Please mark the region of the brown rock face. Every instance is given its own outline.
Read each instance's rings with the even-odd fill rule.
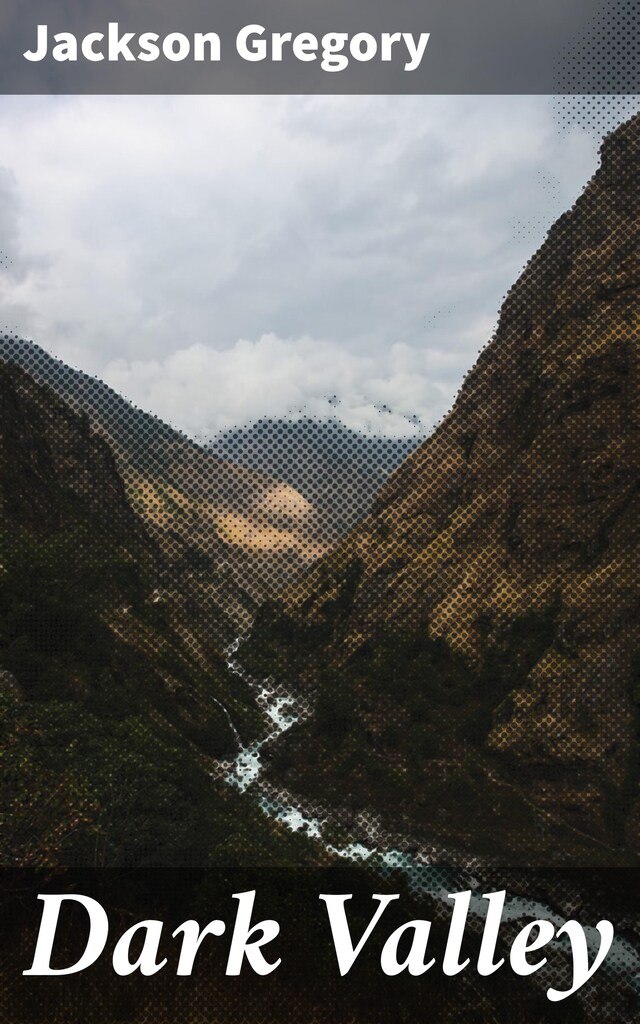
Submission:
[[[302,591],[293,596],[287,612],[303,630],[324,629],[324,661],[366,684],[368,670],[352,667],[376,660],[382,636],[422,635],[425,645],[440,640],[463,658],[491,717],[475,749],[480,761],[521,792],[534,809],[547,811],[610,849],[637,846],[630,823],[638,817],[638,710],[640,445],[640,120],[638,116],[604,140],[599,169],[571,211],[560,218],[505,300],[496,334],[465,381],[453,409],[432,435],[405,461],[380,494],[368,519],[310,574]],[[517,647],[542,619],[548,628],[532,658],[515,673],[505,691],[487,678],[487,667],[517,666]],[[409,799],[406,816],[418,831],[428,832],[425,804]],[[455,758],[460,736],[458,726],[450,725],[443,745]],[[424,786],[429,786],[434,766],[425,757],[420,770]],[[463,722],[474,699],[459,707],[455,721]],[[322,671],[308,671],[322,694]],[[407,708],[397,711],[402,726]]]
[[[169,728],[178,728],[210,753],[234,753],[238,738],[230,726],[224,708],[231,707],[248,731],[260,722],[247,693],[234,693],[215,635],[223,609],[197,602],[192,594],[179,591],[175,571],[140,516],[131,508],[114,456],[106,440],[92,429],[87,416],[80,415],[20,368],[0,365],[0,684],[37,700],[90,701],[101,688],[100,673],[106,666],[123,690],[108,698],[115,707],[128,689],[151,715],[165,715]],[[102,650],[103,661],[91,662],[95,650]]]
[[[217,619],[226,643],[247,629],[258,604],[294,582],[326,551],[335,535],[327,525],[331,520],[293,487],[268,473],[252,470],[192,441],[153,416],[136,408],[100,381],[63,364],[29,341],[7,337],[0,341],[0,359],[27,371],[35,380],[51,389],[65,404],[67,414],[80,413],[113,454],[133,508],[139,513],[172,565],[182,591],[189,592],[199,606],[218,607]]]
[[[126,499],[124,485],[117,471],[114,457],[106,442],[91,431],[87,419],[77,416],[63,403],[37,385],[30,376],[16,368],[0,372],[0,500],[3,523],[20,524],[42,533],[48,533],[60,528],[65,522],[65,503],[73,502],[93,518],[97,526],[114,531],[121,538],[131,535],[151,550],[152,546]]]

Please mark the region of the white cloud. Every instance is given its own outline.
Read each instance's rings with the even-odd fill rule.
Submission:
[[[558,132],[550,99],[539,97],[246,97],[4,97],[0,103],[0,151],[7,170],[0,180],[0,225],[9,224],[6,244],[14,261],[11,273],[0,271],[0,302],[4,323],[71,363],[107,379],[144,405],[193,433],[303,407],[326,409],[326,395],[337,394],[339,415],[347,422],[398,431],[408,415],[428,423],[441,414],[490,331],[504,294],[554,218],[573,201],[596,164],[596,140],[584,131]],[[384,403],[396,413],[382,419],[371,410]]]
[[[163,360],[116,360],[106,366],[103,379],[142,408],[152,409],[166,421],[180,426],[193,435],[209,439],[219,431],[265,416],[312,414],[319,417],[339,416],[346,424],[361,431],[406,436],[437,420],[445,411],[450,397],[447,385],[438,382],[437,376],[453,357],[430,349],[420,350],[398,342],[380,353],[365,355],[354,353],[335,343],[308,338],[284,339],[268,333],[254,342],[240,340],[231,348],[221,351],[198,343],[173,353]]]

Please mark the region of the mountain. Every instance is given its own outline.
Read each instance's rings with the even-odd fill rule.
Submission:
[[[391,473],[417,444],[414,438],[393,438],[364,434],[348,428],[336,419],[318,420],[305,417],[297,420],[261,420],[247,427],[236,428],[223,432],[207,447],[221,457],[259,472],[284,479],[320,513],[323,540],[334,542],[346,534],[369,510],[373,500]]]
[[[0,752],[0,865],[3,869],[0,899],[3,915],[0,1000],[2,1019],[12,1024],[42,1018],[69,1021],[202,1019],[202,1006],[222,1006],[228,1020],[282,1020],[283,1007],[293,1006],[300,1019],[396,1021],[399,997],[407,1019],[418,1019],[426,995],[437,1020],[462,1019],[469,1004],[480,1005],[488,1020],[507,1020],[515,1005],[521,1022],[539,1022],[544,995],[503,972],[491,987],[478,992],[473,971],[449,984],[437,973],[404,987],[382,974],[375,956],[347,988],[337,972],[317,892],[348,890],[356,904],[350,920],[359,934],[366,928],[379,877],[352,863],[334,864],[313,841],[267,819],[250,796],[221,781],[212,756],[232,754],[237,742],[226,708],[246,741],[264,727],[239,676],[229,673],[203,622],[180,592],[165,585],[174,571],[144,520],[132,509],[113,451],[87,419],[18,367],[0,364]],[[165,922],[159,962],[166,952],[169,967],[153,975],[116,976],[110,955],[76,986],[58,985],[52,1019],[50,993],[24,974],[41,926],[38,893],[91,893],[107,911],[112,936],[140,921]],[[232,892],[246,892],[257,884],[257,914],[282,921],[284,963],[265,994],[263,979],[249,971],[239,986],[230,986],[221,968],[219,943],[204,943],[194,974],[176,997],[179,948],[169,938],[185,919],[205,922],[215,913],[233,913]],[[429,942],[443,950],[447,932],[429,897],[410,895],[398,876],[392,886],[403,895],[404,910],[391,908],[386,927],[404,926],[405,913],[434,916]],[[56,931],[57,963],[76,963],[87,920],[69,913]]]
[[[262,731],[263,723],[247,685],[230,672],[210,632],[209,616],[175,586],[174,569],[141,517],[132,509],[111,448],[88,420],[18,367],[0,363],[0,736],[3,770],[0,786],[0,865],[90,864],[280,863],[306,856],[274,827],[233,789],[211,778],[213,759],[234,755],[240,738],[246,742]]]
[[[282,479],[236,463],[210,449],[198,445],[157,418],[136,408],[98,379],[66,366],[30,341],[5,337],[2,359],[28,371],[84,416],[112,447],[134,508],[141,513],[173,566],[181,589],[190,592],[201,608],[210,608],[212,629],[226,640],[247,628],[258,603],[292,581],[327,549],[323,517],[296,489]]]
[[[316,715],[292,729],[273,756],[272,775],[318,801],[334,801],[379,815],[388,827],[411,831],[418,839],[512,863],[581,863],[635,861],[640,853],[640,531],[640,360],[638,287],[640,283],[640,117],[636,117],[604,140],[599,168],[572,209],[557,221],[504,301],[496,333],[467,377],[450,414],[397,469],[375,499],[370,514],[281,601],[263,607],[245,654],[248,663],[275,668],[315,693]]]

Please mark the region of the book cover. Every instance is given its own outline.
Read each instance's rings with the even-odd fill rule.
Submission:
[[[393,1023],[631,1023],[640,1009],[640,589],[638,583],[640,484],[638,3],[632,0],[568,0],[563,4],[404,0],[394,3],[264,0],[19,5],[5,0],[0,11],[0,510],[0,1004],[6,1024]]]

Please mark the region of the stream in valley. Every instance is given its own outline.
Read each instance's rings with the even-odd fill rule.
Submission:
[[[472,890],[469,911],[470,926],[481,932],[488,905],[482,894],[487,890],[478,876],[483,865],[452,866],[445,851],[432,847],[418,847],[414,840],[387,836],[376,825],[374,816],[359,815],[351,828],[345,828],[344,816],[338,811],[310,809],[293,795],[274,785],[264,775],[264,754],[287,730],[313,713],[308,699],[290,693],[272,678],[257,680],[248,675],[237,658],[243,638],[238,638],[225,651],[227,667],[249,685],[265,720],[265,733],[260,739],[245,746],[230,719],[240,750],[223,775],[227,783],[254,797],[264,814],[294,831],[305,834],[332,855],[356,863],[365,863],[383,878],[391,872],[403,875],[411,891],[431,897],[446,915],[451,909],[450,893]],[[618,979],[615,989],[620,993],[620,982],[629,995],[640,996],[640,954],[635,944],[617,933],[604,965],[591,984],[603,973]],[[518,895],[507,896],[502,917],[504,925],[542,919],[551,921],[558,930],[567,920],[543,902]],[[548,964],[533,977],[546,988],[557,982],[565,966],[564,958],[549,958]],[[599,948],[600,936],[596,929],[582,921],[591,957]],[[569,941],[563,938],[554,940],[555,948],[569,954]],[[346,841],[336,841],[336,836],[342,836],[354,832]]]

